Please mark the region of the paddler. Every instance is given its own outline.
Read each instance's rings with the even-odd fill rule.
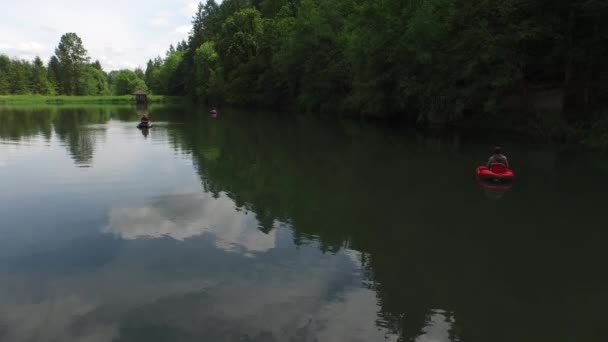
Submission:
[[[496,146],[493,153],[490,157],[486,165],[489,169],[492,164],[493,164],[497,163],[505,165],[508,169],[509,163],[507,158],[503,153],[502,155],[502,150],[500,146]]]

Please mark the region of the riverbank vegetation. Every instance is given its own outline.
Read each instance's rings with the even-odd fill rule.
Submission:
[[[83,102],[98,101],[114,102],[123,100],[117,98],[91,99],[93,98],[76,99],[71,96],[119,96],[132,94],[136,90],[149,90],[144,81],[144,73],[141,69],[112,71],[108,73],[104,71],[99,61],[92,62],[79,36],[74,33],[67,33],[62,36],[54,54],[46,65],[38,56],[31,62],[24,60],[11,59],[5,55],[0,55],[0,96],[13,95],[21,95],[19,98],[11,97],[0,101],[22,101],[26,100],[41,101],[42,97],[27,97],[22,95],[38,95],[49,96],[62,95],[71,97],[66,97],[51,99],[43,99],[47,102],[70,102],[79,101]]]
[[[603,141],[608,132],[606,109],[608,100],[608,21],[601,19],[608,16],[608,2],[596,0],[554,1],[492,0],[475,1],[433,0],[225,0],[220,3],[209,0],[199,4],[188,39],[169,47],[165,55],[148,61],[145,70],[124,70],[105,73],[98,62],[92,62],[79,37],[73,33],[64,34],[47,66],[38,58],[31,63],[0,56],[0,94],[87,95],[103,96],[128,94],[136,89],[148,89],[151,93],[186,97],[213,105],[232,105],[287,110],[291,112],[388,118],[420,124],[464,124],[513,130],[560,140]]]
[[[603,56],[608,55],[608,22],[602,19],[608,12],[608,3],[596,0],[558,1],[485,0],[480,1],[424,0],[409,1],[397,0],[363,1],[339,0],[225,0],[220,4],[211,0],[199,6],[189,38],[168,50],[165,56],[149,61],[145,73],[146,84],[156,93],[186,95],[204,102],[280,108],[296,108],[301,112],[388,117],[415,122],[441,123],[484,122],[537,134],[546,134],[564,139],[592,128],[608,99],[608,66]]]
[[[7,104],[132,104],[134,101],[133,96],[129,95],[123,95],[119,96],[115,95],[97,96],[77,96],[57,95],[53,96],[47,95],[0,95],[0,104],[4,105]],[[148,95],[148,103],[177,103],[183,101],[182,97],[175,96],[153,95]]]

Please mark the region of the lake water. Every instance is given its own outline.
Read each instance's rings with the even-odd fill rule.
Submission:
[[[150,107],[154,127],[145,133],[135,128],[139,116],[133,107],[105,106],[80,108],[58,107],[0,107],[0,341],[413,341],[417,342],[558,341],[607,341],[605,310],[608,306],[607,230],[608,158],[599,154],[585,153],[491,135],[477,137],[461,132],[419,132],[377,125],[224,110],[214,119],[201,110],[183,107]],[[473,177],[475,166],[484,162],[497,140],[504,146],[519,177],[510,189],[499,191],[481,187]]]

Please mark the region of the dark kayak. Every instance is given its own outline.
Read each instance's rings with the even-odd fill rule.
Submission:
[[[137,127],[137,128],[142,129],[147,129],[152,127],[153,126],[151,122],[140,122]]]

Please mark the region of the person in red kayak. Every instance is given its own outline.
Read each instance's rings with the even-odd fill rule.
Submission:
[[[509,165],[509,164],[508,160],[506,156],[502,154],[502,151],[500,146],[496,146],[494,149],[494,153],[493,154],[489,159],[486,166],[490,169],[491,165],[496,163],[505,165],[508,169]]]

